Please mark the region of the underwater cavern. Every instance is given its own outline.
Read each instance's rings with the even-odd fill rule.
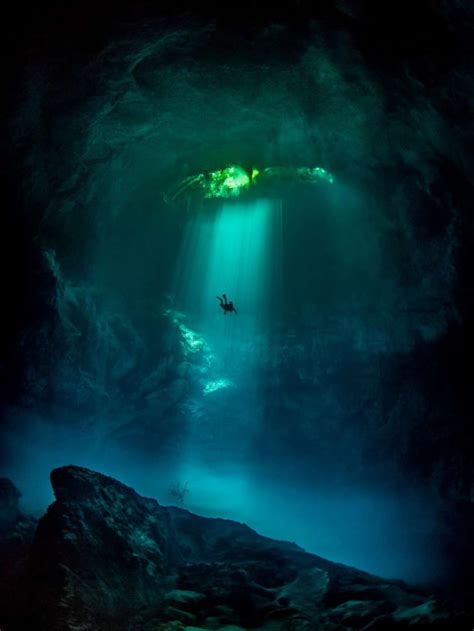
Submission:
[[[408,5],[390,0],[295,0],[283,6],[134,2],[46,2],[37,7],[15,6],[3,28],[2,175],[4,194],[1,264],[5,300],[0,338],[0,625],[1,631],[196,631],[200,629],[290,631],[414,628],[471,629],[474,624],[474,446],[472,385],[474,232],[473,199],[474,6],[466,0],[419,0]]]

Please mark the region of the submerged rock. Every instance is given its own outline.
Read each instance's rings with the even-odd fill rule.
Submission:
[[[51,479],[56,499],[39,522],[21,585],[23,603],[15,617],[5,621],[5,630],[34,628],[39,631],[164,630],[228,629],[296,630],[406,627],[416,624],[446,623],[449,617],[432,596],[398,581],[385,580],[307,553],[293,543],[275,541],[259,535],[247,526],[227,520],[202,518],[182,509],[160,506],[155,500],[142,497],[129,487],[109,477],[80,467],[69,466],[52,471]]]
[[[172,554],[173,540],[168,513],[155,500],[141,497],[130,488],[106,476],[79,467],[65,467],[52,471],[51,480],[56,499],[39,523],[31,553],[29,576],[30,604],[29,609],[31,624],[35,621],[36,629],[90,629],[121,628],[122,621],[130,619],[139,611],[161,606]]]

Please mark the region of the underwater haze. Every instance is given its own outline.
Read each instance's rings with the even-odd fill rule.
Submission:
[[[367,47],[371,21],[350,3],[338,2],[330,20],[309,18],[298,28],[273,15],[248,25],[184,16],[122,22],[96,34],[96,49],[77,50],[60,39],[28,58],[17,81],[8,122],[6,158],[11,160],[8,240],[14,243],[6,286],[14,303],[2,339],[2,380],[1,471],[21,489],[24,510],[41,513],[52,500],[48,476],[52,468],[74,463],[111,475],[164,504],[178,504],[200,515],[224,517],[244,522],[264,535],[295,542],[310,552],[387,577],[440,585],[459,575],[459,506],[473,505],[471,397],[464,366],[472,329],[472,163],[464,109],[473,92],[467,60],[457,50],[446,25],[461,18],[435,2],[424,18],[454,55],[434,69],[429,40],[415,38],[420,49],[400,46],[396,64],[387,50]],[[225,310],[224,293],[236,310]]]

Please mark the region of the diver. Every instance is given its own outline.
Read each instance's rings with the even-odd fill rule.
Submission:
[[[223,310],[225,315],[227,315],[228,311],[230,313],[235,312],[233,313],[237,314],[237,310],[236,310],[232,301],[227,302],[227,299],[226,294],[223,294],[222,297],[217,296],[217,298],[220,302],[220,306]]]

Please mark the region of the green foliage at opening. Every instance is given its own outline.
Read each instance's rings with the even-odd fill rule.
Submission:
[[[323,181],[332,184],[334,180],[334,176],[322,167],[267,167],[261,170],[255,168],[249,173],[242,167],[238,165],[231,165],[224,168],[207,173],[203,173],[189,176],[178,183],[166,198],[171,201],[179,199],[186,195],[195,194],[206,199],[227,199],[236,198],[252,189],[264,189],[267,193],[271,187],[283,183],[292,184],[290,183],[316,184]]]

